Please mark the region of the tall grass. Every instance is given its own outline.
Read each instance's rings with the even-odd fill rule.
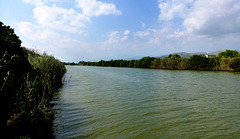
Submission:
[[[0,117],[0,138],[53,138],[51,129],[52,127],[53,114],[49,108],[49,102],[52,98],[53,94],[62,84],[62,78],[66,70],[65,66],[58,60],[53,57],[46,54],[47,53],[41,54],[36,52],[32,50],[28,50],[25,48],[21,47],[21,41],[17,35],[15,34],[13,29],[5,25],[0,21],[0,108],[1,112]]]
[[[30,50],[32,51],[29,51],[29,55],[28,57],[29,61],[32,66],[32,68],[39,71],[41,75],[41,77],[45,87],[49,87],[51,91],[54,90],[58,89],[61,85],[62,87],[62,78],[64,75],[66,71],[66,69],[63,63],[57,59],[56,59],[52,56],[50,56],[45,53],[44,53],[41,55],[35,51],[34,50]]]
[[[31,66],[31,69],[24,78],[24,82],[21,83],[21,87],[15,97],[14,102],[14,108],[11,112],[11,117],[7,122],[6,131],[5,133],[7,137],[13,135],[17,137],[21,136],[25,137],[36,138],[53,138],[52,131],[52,121],[54,117],[53,114],[49,108],[49,101],[53,98],[53,93],[59,89],[62,85],[62,79],[66,71],[65,66],[58,60],[53,57],[46,54],[40,54],[33,50],[28,50],[28,59]]]

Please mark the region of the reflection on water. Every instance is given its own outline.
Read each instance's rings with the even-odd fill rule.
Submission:
[[[68,66],[67,76],[72,76],[53,101],[56,112],[54,123],[54,133],[57,138],[240,138],[240,73],[222,72],[190,71],[179,71],[157,70],[144,69],[122,68],[90,67],[72,66]]]

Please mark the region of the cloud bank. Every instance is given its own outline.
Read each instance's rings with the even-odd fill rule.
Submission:
[[[22,21],[18,23],[18,28],[20,33],[30,40],[35,41],[40,45],[49,51],[56,53],[64,57],[69,57],[68,59],[75,57],[80,54],[82,58],[96,59],[109,58],[115,56],[121,58],[125,56],[144,56],[148,55],[155,56],[182,51],[190,52],[205,51],[209,52],[218,50],[231,49],[239,50],[240,36],[240,0],[185,0],[181,1],[177,0],[158,0],[156,6],[159,12],[154,25],[148,27],[145,21],[140,20],[141,24],[140,28],[136,29],[128,28],[128,26],[121,28],[110,28],[101,34],[95,35],[100,38],[98,42],[82,41],[84,36],[93,37],[89,35],[89,24],[95,24],[92,19],[98,19],[102,17],[111,15],[116,17],[125,16],[122,11],[118,9],[114,3],[108,3],[101,0],[76,0],[72,8],[65,8],[58,5],[61,0],[21,0],[25,3],[34,4],[33,15],[34,22]],[[67,52],[70,54],[63,54]]]

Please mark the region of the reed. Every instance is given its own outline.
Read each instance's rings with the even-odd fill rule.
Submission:
[[[1,111],[0,120],[0,138],[53,138],[52,129],[52,123],[54,116],[51,110],[49,103],[53,96],[53,93],[59,89],[62,85],[62,79],[66,71],[64,64],[52,56],[48,55],[45,53],[42,54],[37,52],[36,50],[29,50],[21,46],[21,41],[17,35],[15,34],[13,29],[8,26],[6,26],[0,21],[0,107]]]

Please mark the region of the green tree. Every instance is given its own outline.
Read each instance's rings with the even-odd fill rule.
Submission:
[[[231,58],[236,57],[240,57],[240,53],[236,50],[227,50],[223,52],[220,52],[218,55],[218,57],[223,57],[227,58],[230,57]]]
[[[209,59],[203,56],[198,55],[194,55],[190,57],[189,62],[189,68],[192,69],[196,70],[203,69],[208,69],[209,65]]]
[[[134,67],[134,61],[136,60],[131,60],[129,63],[129,67]]]
[[[235,57],[237,58],[233,58],[230,63],[230,67],[236,70],[236,71],[240,71],[240,57]]]
[[[0,126],[2,126],[10,116],[12,114],[13,104],[12,102],[15,100],[16,96],[17,92],[18,93],[21,86],[21,82],[23,82],[25,76],[30,68],[30,65],[27,58],[27,53],[21,46],[21,41],[17,35],[15,34],[13,29],[8,26],[5,26],[1,21],[0,23],[0,105],[1,113],[0,122]]]
[[[103,60],[99,61],[97,66],[104,66],[105,62],[106,61]]]
[[[33,138],[51,138],[51,126],[52,122],[50,114],[48,108],[48,103],[51,99],[54,90],[58,89],[62,84],[62,77],[66,71],[65,67],[63,63],[51,56],[37,54],[33,51],[30,51],[22,47],[21,46],[21,42],[18,37],[14,32],[14,30],[0,22],[0,107],[1,111],[0,120],[0,138],[19,138],[19,136],[26,136]],[[46,134],[43,133],[50,133]]]
[[[134,60],[134,66],[135,68],[139,68],[140,67],[139,64],[139,60]]]
[[[121,60],[120,67],[128,67],[129,66],[129,62],[127,60],[123,60],[122,62]]]
[[[116,60],[115,67],[120,67],[120,63],[124,60],[120,59],[122,60]]]
[[[162,68],[167,69],[186,69],[187,67],[188,60],[185,58],[181,58],[181,56],[177,54],[172,55],[171,53],[169,56],[164,58],[162,64],[163,65]]]
[[[156,58],[152,57],[144,57],[138,61],[140,62],[138,63],[140,68],[151,68],[153,63],[153,60]]]
[[[163,67],[163,60],[159,58],[155,58],[153,62],[153,68],[160,69],[164,68]]]

